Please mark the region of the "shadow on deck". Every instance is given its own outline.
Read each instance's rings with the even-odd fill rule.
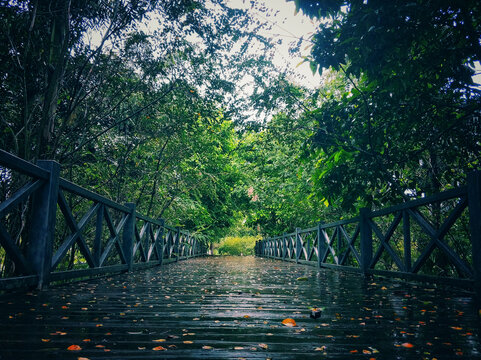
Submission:
[[[454,288],[428,286],[385,279],[366,279],[357,274],[252,257],[236,258],[210,258],[196,259],[128,274],[56,287],[44,292],[32,292],[25,295],[4,295],[0,299],[0,359],[69,359],[230,358],[289,359],[293,358],[430,359],[463,359],[481,358],[480,322],[471,294]],[[309,319],[310,307],[326,307],[319,319]],[[294,318],[297,327],[284,327],[281,322],[286,318]]]

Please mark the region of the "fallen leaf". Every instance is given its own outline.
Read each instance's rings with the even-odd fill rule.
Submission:
[[[290,318],[287,318],[282,321],[282,324],[288,327],[296,327],[297,325],[294,319]]]
[[[306,281],[309,279],[306,277],[299,277],[295,280],[300,281]]]
[[[268,349],[268,345],[263,343],[261,343],[257,345],[259,346],[259,347],[266,350]]]
[[[77,360],[91,360],[89,358],[83,357],[78,357]]]
[[[87,338],[82,340],[84,342],[89,342],[92,340]]]
[[[247,319],[250,318],[250,317],[251,316],[247,315],[242,316]]]
[[[185,344],[193,344],[193,341],[187,340],[182,342]]]
[[[243,350],[244,348],[245,347],[237,346],[233,348],[235,349],[233,350]]]
[[[202,349],[207,350],[213,349],[213,347],[205,345],[205,346],[202,347]]]
[[[320,346],[322,347],[317,347],[313,350],[316,351],[324,351],[326,350],[326,346]]]
[[[164,342],[167,340],[165,339],[156,339],[151,341],[155,342]]]
[[[151,350],[158,351],[163,351],[168,350],[162,346],[158,346],[156,347],[155,347]]]
[[[413,348],[414,346],[413,344],[409,343],[402,343],[401,346],[407,348]]]
[[[72,351],[79,351],[83,349],[78,345],[70,345],[67,349],[67,350]]]
[[[144,350],[147,348],[145,347],[138,347],[138,350]]]

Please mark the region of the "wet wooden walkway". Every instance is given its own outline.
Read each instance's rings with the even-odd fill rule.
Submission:
[[[364,279],[358,274],[322,269],[254,257],[227,258],[199,258],[139,272],[57,287],[41,293],[36,292],[20,295],[8,294],[0,297],[0,359],[98,359],[225,358],[299,359],[313,358],[352,359],[466,359],[481,358],[480,319],[470,294],[454,289],[433,287],[379,279]],[[326,307],[319,319],[309,318],[310,307]],[[296,327],[283,326],[282,321],[287,318],[295,319]]]

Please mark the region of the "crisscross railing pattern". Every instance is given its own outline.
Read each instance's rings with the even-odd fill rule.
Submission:
[[[134,270],[203,255],[208,251],[206,245],[188,232],[165,224],[163,219],[152,219],[136,212],[135,204],[129,203],[122,205],[81,187],[60,177],[60,165],[52,161],[39,161],[38,165],[34,165],[8,153],[0,150],[1,185],[4,197],[0,205],[0,289],[23,287],[35,287],[43,288],[52,282]],[[10,183],[14,177],[23,178],[24,184],[17,190],[13,190]]]
[[[460,285],[473,286],[479,291],[481,286],[481,171],[469,173],[467,185],[431,196],[405,202],[396,206],[374,211],[365,208],[360,210],[360,215],[351,219],[328,224],[319,223],[318,226],[307,229],[297,229],[292,233],[261,240],[256,243],[256,255],[300,263],[315,264],[320,267],[326,267],[351,270],[371,274],[395,276],[403,278],[431,280],[442,280]]]

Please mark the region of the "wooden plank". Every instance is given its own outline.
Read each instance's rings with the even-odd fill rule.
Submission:
[[[38,283],[38,275],[31,275],[27,276],[19,276],[12,278],[4,278],[0,279],[0,291],[12,290],[16,290],[16,291],[35,287]]]
[[[82,234],[82,230],[98,209],[99,205],[98,203],[94,204],[84,216],[78,224],[74,218],[71,210],[61,190],[58,195],[59,202],[59,206],[61,209],[67,224],[73,232],[73,233],[59,248],[52,258],[51,270],[54,270],[69,249],[70,249],[74,242],[78,243],[80,251],[85,258],[90,268],[96,267],[95,262],[89,248],[86,244]]]
[[[5,151],[0,149],[0,164],[5,167],[9,169],[14,170],[26,175],[36,178],[47,180],[50,175],[48,171],[27,161]]]
[[[65,179],[61,178],[60,181],[60,187],[64,190],[72,193],[86,199],[106,205],[106,206],[117,210],[126,213],[128,212],[128,208],[117,203],[105,197],[86,189],[79,186]]]
[[[0,219],[4,217],[9,213],[12,208],[25,201],[31,194],[37,190],[44,184],[44,180],[37,180],[29,183],[25,185],[17,191],[11,196],[7,199],[4,202],[0,203]]]
[[[380,248],[384,247],[396,264],[396,265],[400,271],[405,271],[404,265],[403,263],[397,254],[392,248],[388,242],[391,238],[395,230],[399,224],[402,218],[402,213],[398,213],[393,221],[389,227],[385,235],[382,232],[377,225],[377,224],[372,221],[372,219],[368,219],[369,224],[371,228],[380,240]],[[383,252],[378,250],[378,252],[371,262],[370,268],[374,268],[375,264],[379,261],[380,255]]]
[[[11,237],[4,225],[0,221],[0,244],[4,249],[6,253],[5,257],[6,256],[10,258],[15,264],[18,269],[17,273],[24,275],[35,274],[29,263],[14,242]]]
[[[58,265],[75,242],[77,242],[85,244],[81,233],[88,222],[96,213],[101,205],[97,203],[92,206],[82,218],[78,225],[73,216],[70,208],[61,190],[59,193],[59,206],[63,214],[67,224],[73,233],[63,242],[52,257],[51,267],[51,271],[54,271]],[[87,252],[85,252],[86,245],[81,247],[81,251],[90,267],[95,267],[96,265],[94,260],[90,252],[87,247]]]
[[[473,259],[474,280],[476,289],[478,308],[481,308],[481,171],[476,171],[468,174],[468,191],[469,213],[470,236]]]
[[[384,216],[392,213],[410,209],[414,209],[418,207],[438,202],[446,201],[447,200],[466,196],[467,192],[467,186],[462,186],[457,188],[453,189],[447,191],[423,198],[409,201],[405,202],[401,204],[390,207],[383,209],[371,212],[370,217],[375,217]]]
[[[39,275],[38,289],[48,287],[55,232],[58,195],[59,191],[59,183],[60,165],[53,161],[48,161],[38,160],[38,166],[49,172],[48,181],[45,181],[41,188],[36,191],[32,196],[32,209],[31,220],[29,224],[29,245],[27,248],[27,258],[36,274]]]

